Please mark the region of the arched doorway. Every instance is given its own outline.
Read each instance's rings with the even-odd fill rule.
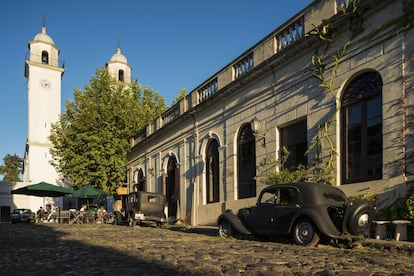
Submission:
[[[146,189],[145,185],[146,179],[144,175],[143,171],[141,168],[134,170],[133,181],[134,185],[133,186],[134,191],[145,191]]]
[[[245,124],[241,129],[238,138],[238,199],[254,197],[256,196],[256,155],[255,138],[252,132],[250,124]]]
[[[169,220],[174,220],[177,218],[178,202],[180,193],[179,189],[180,185],[179,180],[179,170],[176,157],[172,155],[169,158],[167,168],[166,189],[166,193],[168,209],[168,216]]]
[[[144,191],[146,190],[145,185],[145,179],[144,174],[142,169],[141,168],[138,170],[138,174],[137,189],[139,191]]]
[[[218,149],[219,147],[218,143],[216,139],[210,139],[207,145],[205,162],[206,166],[206,175],[205,179],[206,183],[206,193],[207,203],[219,202],[219,153]]]

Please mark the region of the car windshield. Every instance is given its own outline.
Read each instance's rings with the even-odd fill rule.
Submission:
[[[13,213],[18,214],[28,213],[30,211],[27,209],[15,209],[13,212]]]

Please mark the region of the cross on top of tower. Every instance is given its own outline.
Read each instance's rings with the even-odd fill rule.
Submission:
[[[121,40],[119,37],[117,40],[117,48],[121,48]]]

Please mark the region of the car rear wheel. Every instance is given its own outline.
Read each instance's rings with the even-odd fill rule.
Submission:
[[[320,238],[316,228],[312,222],[308,220],[302,220],[297,223],[294,229],[293,237],[294,239],[296,244],[306,246],[316,246],[319,242]]]
[[[228,238],[232,237],[233,233],[233,229],[229,222],[225,221],[221,221],[219,224],[218,231],[220,236],[224,238]]]

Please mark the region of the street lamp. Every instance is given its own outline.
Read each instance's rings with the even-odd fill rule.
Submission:
[[[258,138],[262,138],[262,143],[264,147],[265,145],[265,133],[261,134],[260,131],[261,121],[255,116],[251,121],[250,123],[253,135],[256,139]]]

